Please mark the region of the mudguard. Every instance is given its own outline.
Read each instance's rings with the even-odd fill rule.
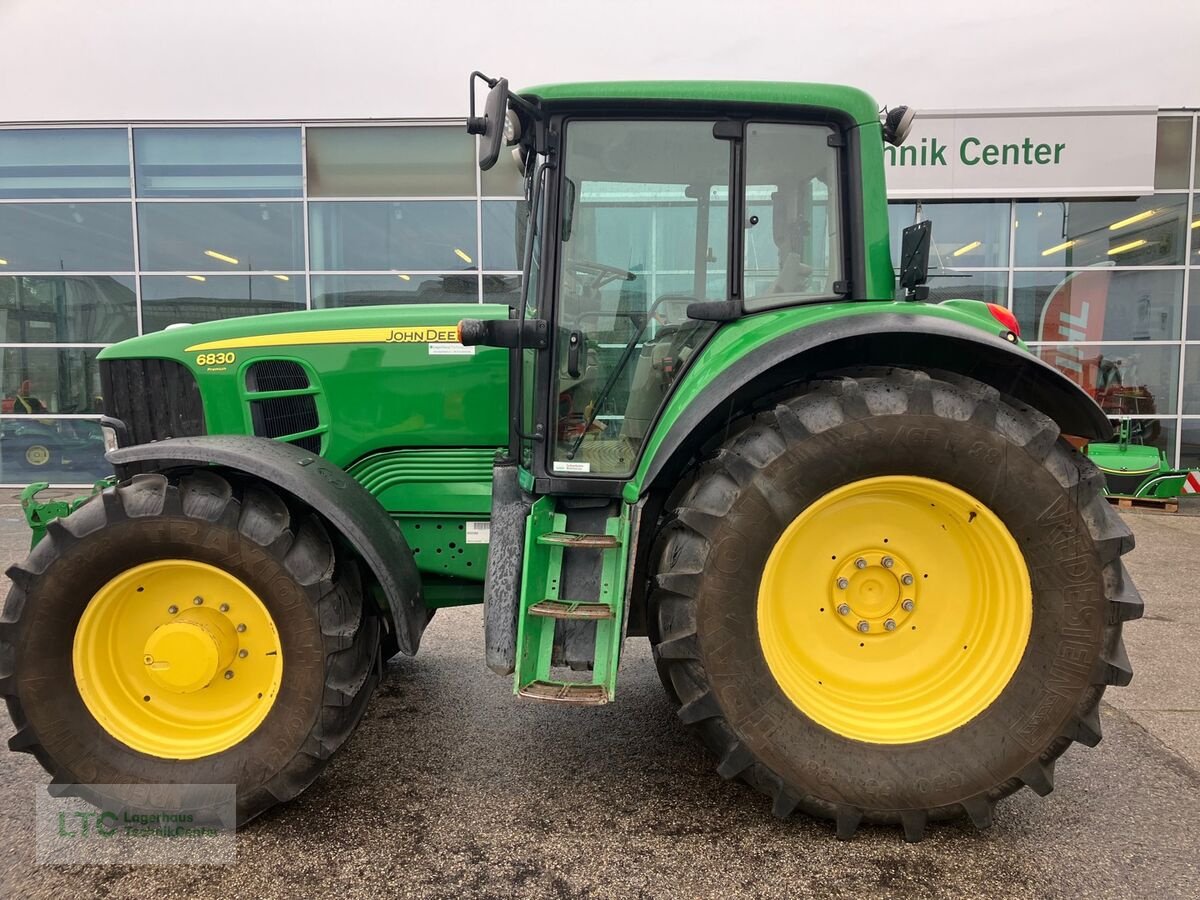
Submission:
[[[634,479],[640,494],[656,482],[668,483],[707,437],[729,419],[752,407],[756,399],[779,387],[826,372],[868,366],[893,366],[946,371],[974,378],[1054,419],[1063,433],[1094,440],[1109,440],[1114,430],[1106,415],[1084,390],[1058,370],[1026,350],[990,332],[949,318],[884,312],[841,316],[787,332],[736,358],[700,390],[680,412],[669,419],[665,414],[655,429],[666,428]]]
[[[371,572],[384,594],[393,618],[399,650],[410,655],[415,653],[429,615],[422,602],[420,575],[404,536],[377,500],[343,470],[320,457],[293,445],[262,437],[227,435],[172,438],[112,451],[106,455],[122,478],[124,468],[136,466],[138,471],[164,471],[184,465],[210,465],[260,478],[312,508],[336,530]]]

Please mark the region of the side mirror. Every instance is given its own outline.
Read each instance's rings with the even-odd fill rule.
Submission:
[[[927,220],[907,227],[903,230],[900,258],[899,284],[907,300],[924,300],[928,298],[929,290],[927,286],[932,223]]]
[[[505,141],[508,99],[509,95],[507,78],[499,78],[494,81],[485,101],[483,117],[470,116],[467,122],[468,133],[480,135],[479,162],[480,169],[486,171],[495,165]],[[473,84],[472,78],[472,114],[474,105]]]

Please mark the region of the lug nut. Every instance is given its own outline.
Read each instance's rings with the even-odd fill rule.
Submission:
[[[837,607],[837,611],[840,615],[844,616],[848,615],[850,611],[850,607],[846,603],[842,603]]]
[[[196,596],[193,600],[193,604],[197,606],[202,605],[204,601],[201,596]]]
[[[886,631],[894,631],[896,627],[896,623],[893,619],[889,618],[884,623],[884,627]]]
[[[866,633],[870,630],[870,626],[868,622],[864,620],[860,620],[857,625],[857,629],[859,632]]]
[[[905,599],[901,605],[903,610],[910,612],[914,609],[915,605],[913,599]]]
[[[236,627],[236,631],[243,634],[246,630],[246,624],[238,624]]]
[[[227,613],[230,608],[228,603],[222,603],[219,607],[219,611],[223,613]]]
[[[910,574],[904,574],[901,579],[902,584],[906,585],[911,585],[913,582],[913,576]]]
[[[232,671],[228,670],[224,673],[224,679],[228,680],[233,678],[234,674]]]
[[[848,579],[844,577],[839,577],[836,582],[838,589],[842,590],[846,590],[849,585]]]
[[[239,658],[246,658],[248,655],[248,650],[244,649],[240,649],[238,654]]]
[[[178,612],[178,608],[175,604],[168,607],[168,613],[171,615],[176,615]]]
[[[894,560],[890,557],[884,556],[881,561],[882,566],[887,569],[891,569],[894,564]]]
[[[860,557],[855,560],[855,567],[861,570],[866,568],[867,564],[866,560]]]

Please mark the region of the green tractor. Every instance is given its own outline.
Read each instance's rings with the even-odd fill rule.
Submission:
[[[511,679],[516,698],[584,708],[615,701],[623,641],[644,635],[677,715],[715,754],[718,773],[763,791],[780,818],[799,810],[833,821],[844,839],[863,822],[896,824],[917,841],[930,821],[963,816],[986,828],[996,802],[1024,786],[1050,793],[1056,759],[1075,741],[1093,747],[1102,737],[1097,706],[1106,687],[1132,678],[1120,630],[1143,606],[1120,561],[1133,537],[1104,500],[1102,475],[1064,436],[1105,441],[1113,431],[1103,412],[1074,384],[1026,351],[1009,311],[977,301],[927,302],[928,223],[905,231],[898,286],[889,251],[882,144],[902,142],[913,115],[903,106],[881,116],[872,98],[851,88],[813,84],[681,82],[562,84],[519,91],[475,73],[470,122],[485,170],[505,151],[518,156],[525,176],[522,295],[510,305],[382,306],[286,313],[177,328],[119,343],[100,354],[113,481],[67,515],[34,515],[45,536],[16,567],[0,628],[0,684],[16,729],[10,748],[33,753],[60,785],[235,784],[241,821],[302,793],[357,726],[391,653],[412,654],[439,607],[483,603],[487,667]],[[475,80],[490,87],[482,115],[474,115]]]

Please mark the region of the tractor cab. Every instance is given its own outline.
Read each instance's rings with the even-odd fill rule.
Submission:
[[[731,86],[728,101],[714,100],[711,90],[686,101],[687,83],[654,83],[601,86],[563,85],[511,93],[505,81],[473,75],[470,130],[480,135],[480,166],[488,170],[502,152],[513,152],[524,172],[527,204],[522,300],[511,322],[466,327],[466,341],[518,348],[513,380],[514,454],[528,480],[544,491],[616,495],[636,467],[656,416],[677,380],[721,322],[764,310],[894,296],[893,276],[886,254],[886,233],[865,235],[864,203],[876,214],[879,197],[864,202],[863,180],[882,183],[882,161],[860,158],[857,130],[864,115],[876,124],[879,114],[866,96],[850,88],[750,83]],[[491,85],[482,117],[474,115],[474,79]],[[807,87],[813,103],[795,103]]]

